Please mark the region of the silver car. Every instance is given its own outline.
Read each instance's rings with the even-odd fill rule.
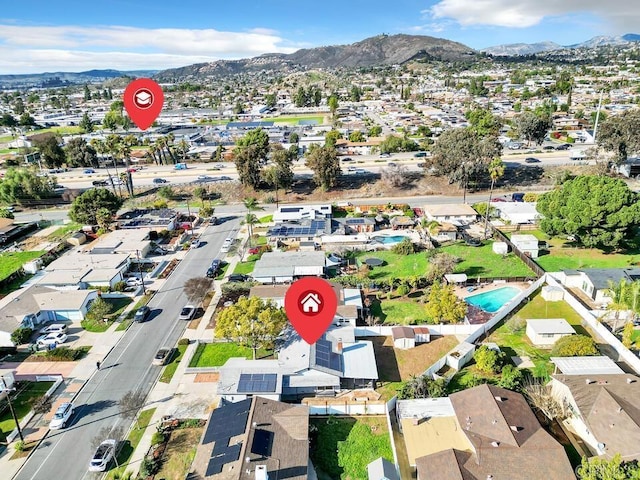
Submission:
[[[62,404],[59,406],[50,422],[49,427],[52,430],[63,428],[67,426],[68,421],[74,412],[74,405],[69,402]]]
[[[114,458],[117,441],[113,439],[109,439],[102,442],[98,447],[89,464],[89,471],[96,472],[101,472],[106,470],[111,460]]]

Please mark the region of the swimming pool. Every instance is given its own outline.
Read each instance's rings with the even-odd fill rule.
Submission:
[[[468,304],[475,306],[490,313],[493,313],[499,310],[507,303],[520,293],[519,289],[512,287],[504,287],[493,290],[466,297],[465,300]]]
[[[373,240],[385,244],[390,244],[399,243],[408,237],[404,235],[391,235],[389,236],[376,236],[372,237]]]

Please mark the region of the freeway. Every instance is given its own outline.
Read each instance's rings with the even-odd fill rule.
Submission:
[[[202,163],[192,163],[187,170],[175,170],[172,165],[154,165],[148,166],[132,174],[134,186],[153,186],[153,178],[162,178],[168,181],[168,185],[176,185],[197,182],[200,175],[210,177],[207,183],[212,182],[217,178],[224,176],[236,180],[238,176],[234,163],[227,162],[220,164],[222,168],[214,170],[212,164]],[[392,154],[390,158],[383,159],[376,155],[361,155],[345,157],[341,157],[342,169],[346,173],[349,166],[365,169],[368,173],[377,174],[391,162],[405,166],[411,171],[420,171],[419,163],[425,162],[425,158],[416,158],[412,152]],[[508,151],[501,156],[507,168],[517,168],[529,164],[525,162],[526,158],[531,157],[538,159],[539,163],[530,164],[534,166],[554,166],[576,164],[577,162],[570,160],[568,151],[552,151],[535,154],[523,151]],[[57,182],[69,188],[91,188],[93,181],[107,179],[109,173],[115,176],[115,170],[98,169],[94,174],[84,174],[82,169],[74,169],[68,172],[56,174]],[[295,162],[293,168],[295,176],[309,176],[313,173],[304,163],[304,158]],[[347,158],[351,161],[344,161]]]
[[[153,318],[144,323],[132,325],[102,363],[103,367],[92,376],[75,399],[76,411],[71,424],[68,428],[50,433],[33,453],[15,478],[21,480],[78,479],[95,478],[87,469],[90,458],[93,454],[92,439],[105,427],[113,429],[121,427],[127,432],[130,422],[119,415],[118,401],[128,391],[142,391],[146,395],[155,383],[162,367],[150,365],[154,354],[161,346],[173,346],[182,335],[187,323],[177,321],[179,310],[188,302],[183,290],[184,281],[195,276],[203,276],[212,259],[218,256],[222,243],[227,236],[236,236],[239,226],[239,218],[234,218],[219,225],[208,227],[200,237],[206,244],[199,248],[189,251],[149,304],[154,313]]]

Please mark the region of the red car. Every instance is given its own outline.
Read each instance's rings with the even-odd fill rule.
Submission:
[[[253,247],[248,250],[248,253],[251,255],[259,254],[261,250],[260,247]]]
[[[492,198],[491,202],[505,202],[507,201],[503,198],[497,197],[496,198]]]

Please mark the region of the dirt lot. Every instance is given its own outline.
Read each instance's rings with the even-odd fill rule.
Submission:
[[[204,427],[189,428],[179,429],[172,432],[170,439],[165,450],[161,469],[155,476],[155,478],[162,479],[174,479],[185,478],[188,472],[195,455],[196,449],[200,441]]]

